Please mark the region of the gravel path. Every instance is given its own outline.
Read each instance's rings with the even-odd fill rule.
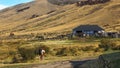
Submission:
[[[79,60],[66,61],[57,62],[44,64],[37,65],[33,67],[30,68],[79,68],[77,67],[87,62],[88,61],[95,60],[93,59],[84,59],[86,60],[81,60],[77,61]]]

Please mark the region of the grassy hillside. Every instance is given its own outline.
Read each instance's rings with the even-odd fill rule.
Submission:
[[[88,5],[83,6],[81,7],[74,4],[62,5],[57,5],[50,2],[47,1],[49,0],[38,0],[40,1],[35,1],[27,3],[17,5],[0,11],[0,66],[9,65],[9,63],[13,62],[13,58],[16,57],[21,63],[21,58],[22,58],[19,52],[19,48],[19,47],[22,48],[22,47],[26,49],[29,47],[33,47],[36,48],[37,45],[44,45],[50,48],[50,53],[46,56],[44,64],[45,63],[50,62],[63,60],[80,59],[87,57],[95,57],[103,53],[105,51],[101,48],[97,49],[100,42],[100,39],[94,39],[96,40],[90,38],[86,39],[74,40],[47,40],[41,41],[38,39],[36,39],[37,36],[35,35],[39,34],[41,35],[43,34],[47,36],[62,35],[66,34],[71,33],[72,29],[82,24],[95,24],[99,25],[108,31],[120,31],[120,0],[111,0],[111,1],[104,4]],[[116,44],[113,49],[119,49],[120,41],[119,39],[111,39],[115,41]],[[27,62],[29,63],[38,63],[39,61],[39,56],[36,56],[35,54],[35,59],[30,61]],[[15,36],[11,37],[9,36],[8,38],[8,34],[11,32],[15,32]],[[22,53],[27,54],[29,53],[24,53],[24,52]],[[30,48],[33,50],[35,50],[34,49]],[[24,51],[22,50],[20,50],[20,51]],[[64,50],[64,52],[61,51]],[[108,47],[109,48],[112,46]]]
[[[34,1],[29,3],[17,5],[10,8],[5,9],[1,11],[0,12],[0,35],[6,35],[11,32],[15,32],[15,34],[19,35],[23,34],[40,33],[45,33],[43,32],[52,33],[69,33],[73,30],[72,29],[82,24],[97,24],[99,25],[108,31],[120,31],[120,1],[118,0],[111,0],[110,2],[103,4],[92,5],[88,5],[80,7],[78,7],[74,4],[62,6],[59,6],[51,3],[46,0],[41,0],[39,1]]]

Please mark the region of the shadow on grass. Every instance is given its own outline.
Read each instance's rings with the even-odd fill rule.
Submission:
[[[101,55],[97,58],[99,59],[90,59],[88,58],[87,60],[83,60],[81,61],[82,60],[78,61],[70,61],[71,65],[72,63],[72,68],[106,68],[104,67],[111,68],[120,68],[120,51],[118,52],[110,53]]]
[[[89,60],[84,60],[80,61],[82,60],[76,61],[70,61],[71,65],[72,63],[72,68],[79,68],[79,66],[84,64],[89,61],[95,60],[96,59],[91,59]]]

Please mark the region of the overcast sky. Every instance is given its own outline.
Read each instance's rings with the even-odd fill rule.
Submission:
[[[34,0],[0,0],[0,10],[5,8],[8,7],[22,3],[24,3],[29,2]]]

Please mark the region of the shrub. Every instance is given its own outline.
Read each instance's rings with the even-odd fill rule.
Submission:
[[[91,45],[90,46],[82,47],[81,50],[84,51],[95,51],[96,47]]]
[[[59,49],[56,54],[56,55],[65,56],[71,56],[78,55],[78,51],[79,51],[77,47],[66,47]]]
[[[106,51],[109,49],[113,49],[117,44],[116,45],[115,41],[107,39],[103,39],[100,41],[99,48],[104,48],[105,52]]]
[[[102,48],[97,47],[94,51],[95,52],[104,52],[104,49]]]
[[[61,48],[60,51],[57,52],[57,55],[67,56],[71,53],[70,52],[69,48],[65,47],[66,48]]]
[[[21,56],[18,54],[17,54],[13,56],[12,59],[12,63],[20,63],[22,60]]]
[[[22,46],[18,48],[18,50],[24,61],[30,60],[34,59],[36,55],[35,54],[35,48],[32,46]]]
[[[9,51],[9,55],[13,56],[14,54],[15,56],[16,52],[11,50]]]
[[[116,45],[111,49],[114,50],[120,50],[120,45]]]

